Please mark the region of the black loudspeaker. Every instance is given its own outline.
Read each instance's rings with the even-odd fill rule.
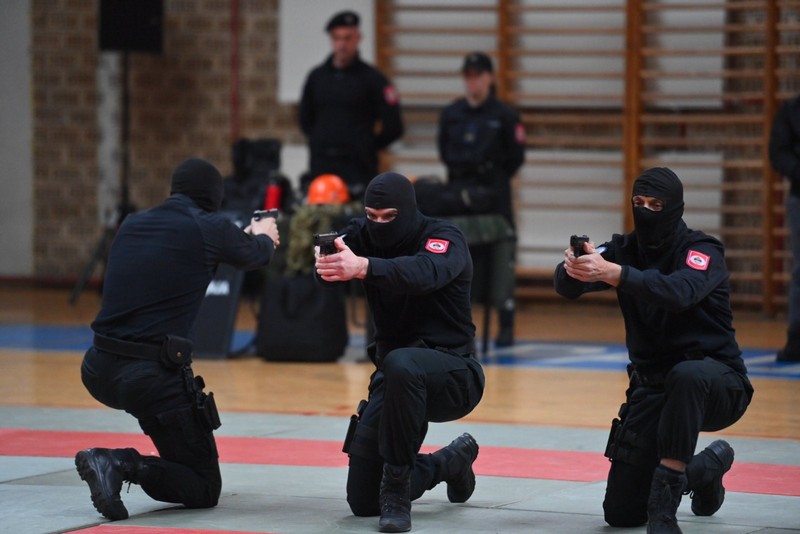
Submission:
[[[101,0],[99,10],[99,50],[131,52],[144,52],[158,54],[162,52],[163,46],[163,27],[164,11],[163,0]]]

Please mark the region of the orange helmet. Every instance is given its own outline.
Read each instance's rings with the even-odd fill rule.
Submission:
[[[350,201],[350,198],[347,186],[339,176],[332,174],[323,174],[316,177],[310,184],[308,189],[307,200],[307,204],[344,204]]]

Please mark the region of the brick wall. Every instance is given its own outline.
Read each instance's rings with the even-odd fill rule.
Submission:
[[[71,281],[80,275],[103,231],[97,221],[97,60],[98,0],[32,0],[32,77],[34,128],[34,271],[37,278]],[[214,162],[224,175],[231,172],[230,145],[232,139],[231,2],[224,0],[165,0],[164,51],[158,55],[131,53],[129,57],[130,107],[129,181],[131,200],[139,210],[160,203],[168,193],[170,172],[184,157],[199,156]],[[239,135],[245,137],[275,137],[286,141],[301,142],[294,106],[277,105],[277,36],[278,0],[239,0]]]

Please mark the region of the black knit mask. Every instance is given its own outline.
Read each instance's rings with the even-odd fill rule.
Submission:
[[[220,173],[210,162],[197,158],[190,158],[179,164],[172,174],[170,194],[183,194],[188,196],[202,209],[209,212],[215,212],[219,210],[221,205],[224,191],[222,178]]]
[[[397,173],[387,172],[379,175],[372,179],[366,189],[364,200],[364,206],[375,209],[396,208],[398,212],[397,217],[391,222],[379,223],[367,219],[366,224],[367,232],[373,244],[379,248],[384,250],[396,248],[414,236],[418,214],[415,193],[412,183],[404,176]]]
[[[634,182],[632,196],[640,195],[654,197],[662,201],[664,205],[662,211],[652,211],[644,207],[633,207],[633,216],[638,244],[646,251],[659,251],[670,245],[682,218],[684,208],[682,183],[676,174],[667,167],[646,169]]]

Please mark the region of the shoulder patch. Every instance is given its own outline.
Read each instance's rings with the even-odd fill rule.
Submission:
[[[384,87],[384,97],[387,104],[392,106],[398,104],[398,97],[396,89],[393,85],[388,85]]]
[[[694,250],[689,250],[686,259],[686,264],[690,267],[696,270],[704,271],[708,269],[710,261],[710,256]]]
[[[450,242],[448,240],[432,238],[429,238],[425,245],[425,249],[433,253],[441,254],[446,252],[449,247]]]
[[[525,144],[525,132],[524,125],[520,122],[515,125],[515,138],[518,144]]]

